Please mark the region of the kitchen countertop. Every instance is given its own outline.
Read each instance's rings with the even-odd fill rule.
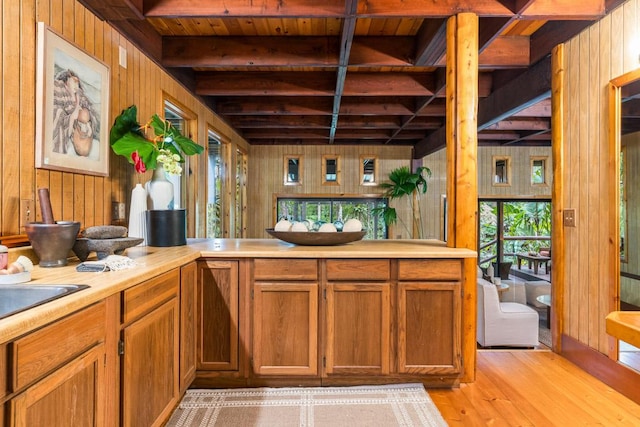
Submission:
[[[127,249],[124,254],[136,261],[137,266],[131,269],[96,273],[76,272],[76,266],[81,262],[73,258],[66,267],[42,268],[35,266],[30,284],[87,284],[88,288],[0,320],[0,343],[7,342],[19,336],[146,280],[202,257],[233,258],[252,258],[256,257],[277,258],[431,258],[470,258],[478,256],[474,250],[448,248],[441,242],[433,240],[408,240],[362,241],[336,246],[298,246],[275,239],[188,239],[188,245],[166,248],[142,246]]]

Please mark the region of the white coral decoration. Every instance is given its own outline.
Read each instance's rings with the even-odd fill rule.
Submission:
[[[182,168],[179,163],[181,157],[177,154],[172,153],[166,149],[160,149],[157,158],[157,162],[161,163],[168,174],[173,175],[181,175],[182,171]]]

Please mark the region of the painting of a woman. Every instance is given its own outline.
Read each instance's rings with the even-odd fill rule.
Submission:
[[[82,83],[77,74],[69,68],[59,72],[54,79],[53,96],[53,130],[52,151],[63,154],[68,153],[86,157],[90,155],[95,136],[99,134],[99,119],[93,108],[93,104],[84,91]]]

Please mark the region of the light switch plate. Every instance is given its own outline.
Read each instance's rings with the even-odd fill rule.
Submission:
[[[564,226],[571,227],[576,227],[576,214],[575,209],[564,209],[563,212],[563,222]]]

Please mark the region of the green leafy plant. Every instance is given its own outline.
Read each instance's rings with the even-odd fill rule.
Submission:
[[[184,163],[184,155],[188,156],[202,153],[205,149],[187,137],[183,136],[177,128],[167,120],[160,118],[157,114],[153,114],[148,122],[142,127],[138,121],[137,116],[137,107],[133,105],[122,111],[116,118],[110,132],[110,144],[113,151],[117,154],[126,157],[130,163],[134,165],[137,172],[142,173],[148,169],[153,170],[157,168],[157,164],[161,163],[169,174],[180,175],[182,171],[180,163]],[[154,134],[154,138],[147,138],[146,133],[147,129],[151,129]]]
[[[422,225],[422,219],[418,195],[427,192],[428,187],[427,178],[431,178],[431,172],[429,168],[425,167],[419,167],[415,172],[411,172],[408,166],[405,166],[392,170],[389,175],[389,181],[381,183],[380,186],[384,191],[384,196],[392,200],[407,197],[412,211],[412,232],[397,214],[396,209],[390,206],[375,209],[376,213],[381,213],[384,221],[388,226],[395,223],[399,220],[410,235],[414,238],[420,239],[424,237],[424,231]]]

